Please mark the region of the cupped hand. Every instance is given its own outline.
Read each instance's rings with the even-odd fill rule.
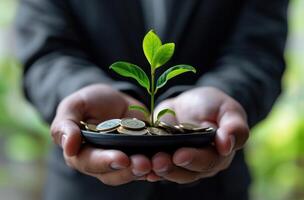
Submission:
[[[82,138],[80,133],[79,122],[84,121],[96,124],[108,119],[129,117],[144,118],[138,111],[128,111],[128,105],[142,105],[138,101],[118,91],[113,89],[109,86],[101,84],[96,84],[84,88],[72,94],[64,99],[58,106],[55,118],[51,126],[51,134],[54,142],[62,147],[65,160],[69,166],[83,173],[97,178],[104,183],[108,185],[120,185],[132,181],[145,179],[145,175],[151,171],[151,163],[149,159],[142,155],[133,155],[129,157],[124,153],[118,150],[108,150],[95,148],[82,144]]]
[[[215,138],[214,146],[199,148],[184,147],[179,149],[172,155],[162,152],[155,154],[152,159],[152,172],[147,175],[147,180],[152,181],[162,180],[163,179],[178,183],[190,183],[203,178],[210,177],[227,168],[230,164],[237,150],[243,147],[249,135],[249,131],[246,114],[241,105],[233,99],[218,89],[209,87],[201,87],[185,92],[174,98],[166,100],[157,106],[156,111],[165,108],[172,108],[176,113],[176,118],[169,115],[164,116],[162,120],[173,123],[184,122],[199,124],[203,126],[213,126],[218,129]]]

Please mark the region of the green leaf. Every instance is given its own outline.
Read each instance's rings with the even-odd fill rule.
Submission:
[[[117,73],[125,77],[130,77],[136,80],[137,80],[138,83],[149,91],[150,89],[150,82],[148,77],[144,71],[139,67],[133,64],[126,62],[114,62],[110,67],[110,69],[112,69]]]
[[[176,116],[175,112],[173,110],[166,108],[168,109],[164,109],[159,112],[157,116],[157,121],[159,121],[161,117],[165,115],[166,114],[170,114],[174,116]]]
[[[127,108],[130,110],[134,110],[142,112],[147,119],[149,119],[150,113],[145,107],[137,105],[132,105]]]
[[[168,43],[159,47],[153,58],[152,66],[156,68],[155,69],[163,65],[169,61],[173,55],[174,53],[175,48],[175,44],[173,43]]]
[[[164,86],[167,82],[169,80],[174,77],[184,73],[187,72],[191,72],[196,73],[196,69],[193,67],[189,65],[179,65],[172,67],[167,70],[158,78],[157,83],[157,89],[158,89]]]
[[[146,35],[144,38],[143,43],[143,50],[146,57],[151,66],[152,66],[153,58],[156,53],[158,49],[162,44],[161,40],[160,39],[155,33],[153,30],[150,30]]]

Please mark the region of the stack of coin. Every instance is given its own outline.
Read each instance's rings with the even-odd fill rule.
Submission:
[[[178,126],[179,125],[174,125],[161,121],[156,124],[157,128],[163,129],[170,134],[179,134],[184,133],[183,129]]]
[[[159,127],[149,127],[147,128],[148,130],[148,134],[151,135],[161,135],[159,136],[164,135],[172,135],[164,129]]]
[[[129,119],[131,118],[121,119],[120,127],[116,130],[121,134],[134,135],[145,135],[149,132],[148,131],[146,127],[146,123],[142,121],[135,118]]]
[[[116,128],[120,127],[121,121],[120,119],[110,119],[112,120],[108,120],[101,123],[96,126],[96,128],[98,132],[104,134],[109,133],[113,133],[118,129]]]
[[[190,133],[203,133],[213,131],[214,129],[210,127],[203,127],[190,123],[181,123],[177,125],[173,125],[162,121],[157,123],[155,127],[149,127],[145,122],[135,118],[126,118],[122,119],[113,119],[105,121],[97,125],[98,126],[81,121],[80,123],[83,127],[82,128],[92,132],[103,134],[122,134],[138,136],[147,135],[160,135],[158,136],[167,135],[183,134]]]
[[[82,121],[80,121],[80,123],[82,126],[83,127],[87,130],[94,132],[97,132],[96,125],[87,123]]]

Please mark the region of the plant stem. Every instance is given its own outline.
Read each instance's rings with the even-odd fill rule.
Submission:
[[[155,80],[154,81],[155,77],[155,71],[151,66],[151,109],[150,107],[151,111],[151,124],[152,128],[154,125],[154,102],[155,88],[154,84]]]

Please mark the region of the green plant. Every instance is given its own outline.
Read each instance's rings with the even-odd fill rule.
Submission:
[[[145,88],[150,95],[151,99],[150,104],[150,112],[145,108],[141,106],[133,105],[128,108],[131,110],[137,110],[144,113],[150,124],[152,126],[159,121],[162,116],[166,114],[170,114],[175,115],[174,111],[168,108],[160,111],[157,116],[156,121],[154,119],[154,101],[155,95],[159,89],[163,87],[168,81],[178,75],[182,74],[186,72],[191,72],[196,73],[195,68],[189,65],[182,64],[174,66],[168,69],[159,77],[155,84],[155,73],[157,69],[161,67],[165,64],[170,60],[174,53],[175,47],[175,43],[170,43],[162,44],[162,42],[155,32],[152,30],[145,35],[143,42],[143,50],[146,57],[150,65],[151,74],[150,75],[151,79],[150,80],[145,72],[141,68],[136,65],[126,62],[121,61],[113,63],[109,68],[112,69],[117,73],[125,77],[130,77],[136,80],[141,86]]]

